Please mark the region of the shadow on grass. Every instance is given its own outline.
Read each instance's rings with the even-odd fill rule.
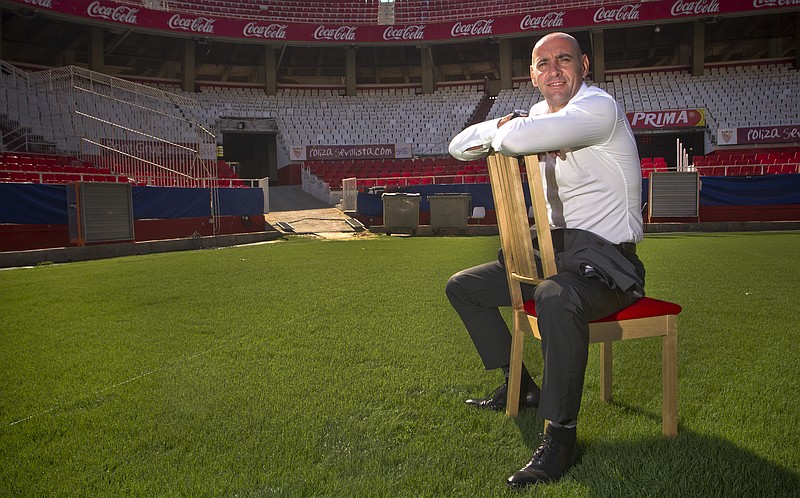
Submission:
[[[599,439],[587,441],[578,429],[578,455],[576,464],[561,481],[565,486],[576,485],[588,490],[591,496],[719,496],[734,497],[773,496],[797,496],[800,489],[800,475],[786,466],[767,460],[748,449],[739,446],[733,441],[680,428],[677,438],[647,437],[620,441],[619,433],[607,440]],[[540,443],[543,421],[532,412],[523,412],[516,419],[522,438],[532,453]]]

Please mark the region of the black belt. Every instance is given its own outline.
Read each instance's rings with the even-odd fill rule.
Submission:
[[[565,249],[565,234],[567,229],[553,229],[551,232],[551,238],[555,254],[556,253],[562,253]],[[626,242],[616,244],[609,244],[625,256],[636,255],[636,243]],[[534,237],[535,247],[538,251],[538,240],[536,240],[535,235],[532,229],[532,236]]]
[[[615,244],[614,247],[618,249],[621,254],[626,255],[636,255],[636,244],[629,242],[623,242],[625,243]]]

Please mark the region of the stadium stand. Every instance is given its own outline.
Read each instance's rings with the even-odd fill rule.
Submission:
[[[415,185],[433,184],[488,183],[488,172],[485,160],[461,162],[449,157],[424,158],[393,160],[354,160],[332,161],[306,161],[309,173],[326,183],[339,186],[343,178],[353,177],[357,178],[357,186],[366,188],[377,187],[403,187]]]
[[[689,108],[706,108],[711,141],[715,141],[717,128],[789,125],[800,121],[800,99],[796,90],[800,87],[800,74],[788,64],[764,64],[725,66],[712,66],[704,76],[695,76],[679,71],[664,71],[618,74],[610,76],[608,82],[590,82],[606,90],[620,102],[626,112]],[[795,148],[780,149],[772,148],[768,152],[740,150],[736,152],[694,156],[694,168],[703,176],[736,176],[799,173],[800,156]],[[501,90],[487,118],[501,117],[514,108],[528,108],[540,100],[540,95],[528,81],[522,81],[514,90]],[[647,178],[654,171],[666,171],[665,158],[652,158],[642,157],[642,177]]]
[[[716,153],[703,156],[694,156],[694,168],[703,176],[745,176],[779,174],[793,174],[800,173],[800,148],[774,148],[765,153],[763,149],[745,150],[738,150],[734,152],[728,152]]]
[[[330,22],[352,24],[375,24],[379,22],[382,2],[391,9],[391,20],[398,24],[411,24],[492,17],[542,11],[554,8],[554,2],[561,8],[585,8],[600,5],[626,4],[627,0],[563,0],[556,2],[549,0],[483,0],[479,2],[464,2],[460,0],[408,0],[384,2],[380,0],[195,0],[116,0],[116,3],[133,6],[156,8],[167,11],[199,15],[220,16],[233,19],[249,19],[279,22],[310,23]]]
[[[65,183],[77,181],[96,182],[113,182],[124,183],[129,182],[129,178],[114,174],[110,169],[98,167],[89,162],[80,161],[77,157],[41,154],[31,154],[5,151],[0,154],[0,178],[7,178],[7,181],[18,182],[43,183]]]
[[[674,108],[707,108],[715,128],[791,124],[800,121],[800,99],[795,91],[800,83],[800,73],[792,69],[789,64],[766,64],[762,65],[712,67],[702,76],[695,76],[682,72],[653,72],[615,76],[610,84],[601,85],[622,102],[624,108],[629,111],[645,111]]]
[[[420,155],[444,154],[450,137],[459,131],[471,117],[484,95],[475,84],[444,88],[430,95],[416,95],[412,88],[362,90],[354,97],[341,96],[331,89],[283,89],[275,96],[268,96],[253,88],[203,87],[199,94],[189,94],[201,102],[206,126],[212,126],[220,116],[248,118],[277,118],[283,146],[288,147],[294,144],[313,145],[382,144],[412,143]],[[181,92],[176,87],[170,91]]]
[[[708,110],[707,121],[714,138],[718,128],[792,124],[800,121],[800,97],[796,91],[800,86],[800,73],[787,64],[764,64],[712,67],[703,76],[694,76],[684,71],[665,71],[617,74],[609,76],[610,81],[592,83],[602,88],[618,100],[626,112],[649,111],[668,109],[703,108]],[[541,99],[528,80],[512,90],[501,90],[488,117],[495,118],[504,115],[511,109],[533,105]]]
[[[641,166],[642,176],[644,178],[649,178],[652,172],[663,172],[668,170],[665,158],[661,157],[657,157],[651,158],[647,157],[643,157],[640,162]]]
[[[326,89],[282,90],[277,97],[266,96],[252,88],[205,87],[197,97],[203,102],[209,120],[224,114],[278,118],[285,142],[313,145],[336,145],[358,143],[366,138],[373,143],[413,143],[418,155],[445,155],[448,139],[464,126],[483,96],[475,85],[437,92],[434,97],[413,95],[411,89],[385,89],[362,92],[356,97],[341,97]],[[707,75],[696,77],[684,72],[665,72],[613,75],[611,81],[598,84],[618,98],[627,112],[682,108],[704,108],[708,110],[708,120],[712,139],[719,127],[753,126],[789,124],[800,120],[798,96],[792,89],[800,86],[800,74],[786,63],[748,66],[712,67]],[[501,90],[487,115],[488,119],[499,117],[516,108],[528,108],[540,100],[540,95],[527,80],[512,90]],[[428,123],[423,132],[415,124],[454,109],[455,113],[440,123]],[[328,175],[335,189],[347,172],[342,168],[342,175]],[[643,176],[654,170],[663,170],[664,166],[650,168],[643,160]],[[752,98],[753,95],[766,95],[779,88],[776,98]],[[748,102],[748,109],[725,105],[729,102]],[[758,113],[752,111],[750,101],[758,103]],[[771,168],[763,170],[765,174],[783,170]],[[784,170],[791,170],[791,160]],[[380,174],[369,180],[377,182]],[[284,105],[286,114],[278,112]],[[409,180],[399,180],[400,185]]]
[[[217,167],[214,155],[214,136],[197,122],[195,100],[74,66],[50,70],[25,73],[0,60],[1,73],[0,84],[10,104],[0,119],[4,140],[8,130],[18,134],[22,143],[13,149],[52,155],[75,158],[86,167],[96,166],[101,171],[68,171],[83,181],[117,181],[122,178],[138,185],[189,186],[215,186],[217,179]],[[49,170],[40,156],[28,155],[24,164],[33,166],[23,171],[28,175],[9,175],[12,180],[54,183],[62,183],[66,177]],[[117,177],[102,177],[113,174]]]
[[[401,23],[439,22],[463,19],[478,19],[484,17],[495,17],[544,10],[552,8],[553,2],[545,0],[521,1],[486,0],[479,2],[464,2],[457,0],[409,0],[394,3],[395,22]],[[594,2],[584,1],[559,2],[559,8],[585,7],[590,6]]]
[[[322,88],[283,88],[274,96],[268,96],[258,89],[250,87],[203,86],[200,92],[182,92],[177,86],[162,84],[153,87],[197,100],[197,119],[208,129],[214,129],[220,117],[276,119],[280,145],[286,150],[293,145],[412,144],[416,158],[412,160],[332,162],[326,166],[307,162],[309,182],[320,181],[327,190],[340,189],[342,179],[352,176],[359,177],[359,186],[400,187],[421,183],[472,183],[486,181],[485,168],[461,167],[445,157],[449,140],[472,119],[485,94],[481,85],[468,84],[444,87],[429,95],[417,95],[412,87],[360,89],[354,97],[339,95],[337,90]],[[614,74],[606,82],[596,83],[617,98],[627,112],[682,108],[706,108],[710,138],[715,139],[717,128],[790,124],[800,121],[800,99],[794,90],[800,86],[800,74],[787,64],[764,64],[747,66],[711,67],[704,76],[693,76],[681,71]],[[696,156],[695,166],[702,175],[721,176],[794,173],[798,171],[798,156],[790,149],[781,154],[775,151],[757,156],[753,154]],[[58,107],[57,94],[44,93],[35,97],[28,115],[23,95],[15,90],[8,75],[3,74],[0,89],[6,98],[19,103],[13,116],[24,127],[33,127],[59,150],[76,150],[70,137],[54,133],[61,128],[57,119],[69,119],[69,115],[45,112]],[[529,108],[541,98],[529,81],[520,81],[514,89],[500,91],[486,117],[490,119],[502,116],[514,108]],[[111,99],[101,99],[99,104],[109,106],[103,112],[119,122],[135,120],[133,106]],[[26,171],[26,175],[3,168],[3,177],[16,181],[64,181],[58,172]],[[664,160],[642,158],[643,177],[666,168]],[[166,101],[154,100],[154,111],[167,116],[175,114],[175,107]],[[103,172],[70,172],[79,175],[113,174],[114,166],[97,161]],[[241,186],[228,171],[226,176],[220,175],[223,186]],[[168,120],[152,122],[155,132],[167,134]],[[76,98],[87,98],[80,92]]]
[[[134,6],[149,6],[167,11],[200,15],[219,16],[234,19],[243,19],[264,20],[278,22],[332,22],[354,24],[376,24],[378,17],[379,0],[240,0],[236,1],[224,0],[162,0],[154,2],[150,0],[117,0],[116,3]]]
[[[172,13],[203,15],[230,29],[195,35],[164,30],[152,33],[145,23],[123,32],[113,23],[94,20],[90,39],[83,21],[94,13],[49,15],[47,6],[21,1],[3,3],[3,53],[15,66],[0,60],[0,127],[3,151],[0,155],[0,184],[9,191],[51,192],[69,190],[62,184],[76,182],[128,183],[140,195],[145,192],[209,189],[208,205],[191,217],[149,212],[146,219],[166,220],[142,238],[174,237],[173,229],[204,235],[263,229],[251,220],[260,218],[272,185],[303,183],[303,190],[349,213],[380,199],[380,192],[409,188],[424,192],[471,192],[491,224],[495,213],[485,198],[489,179],[485,161],[457,162],[446,153],[450,139],[469,124],[532,106],[541,98],[526,77],[530,44],[541,29],[527,31],[517,20],[562,8],[590,11],[635,4],[627,0],[481,0],[474,2],[445,0],[107,0],[110,4],[140,7],[153,19],[181,17]],[[679,155],[640,158],[644,187],[653,173],[671,170],[699,172],[706,192],[724,191],[730,184],[745,185],[776,199],[739,206],[737,214],[721,213],[734,199],[715,211],[705,206],[706,219],[796,219],[796,202],[771,207],[787,198],[774,192],[792,189],[800,172],[800,142],[769,143],[747,139],[747,145],[716,146],[717,136],[729,143],[729,129],[780,126],[794,134],[800,121],[800,82],[796,54],[796,16],[783,16],[784,10],[760,13],[750,16],[701,19],[705,33],[704,62],[690,52],[692,24],[665,15],[662,30],[627,21],[603,30],[605,57],[593,62],[598,85],[614,96],[628,113],[704,109],[705,124],[688,130],[635,129],[645,156],[671,155],[664,141],[678,136]],[[226,19],[295,24],[300,32],[310,25],[359,25],[358,32],[370,34],[354,44],[274,39],[270,42],[229,39],[245,22],[226,23]],[[519,16],[495,22],[521,27],[519,32],[465,37],[451,43],[435,38],[447,22],[455,29],[504,16]],[[358,145],[366,146],[397,145],[393,159],[300,160],[305,157],[317,159],[324,145],[346,157]],[[417,41],[381,43],[377,34],[392,25],[416,27],[431,24],[432,46]],[[744,18],[755,35],[733,53],[725,52],[732,35],[744,28]],[[578,33],[582,46],[596,48],[594,30]],[[256,159],[247,158],[244,141],[264,146]],[[383,211],[366,206],[364,223],[376,223]],[[228,195],[245,203],[228,213]],[[689,154],[677,161],[685,139]],[[256,185],[265,189],[216,189]],[[232,165],[216,157],[228,151]],[[43,24],[31,39],[32,26]]]
[[[84,182],[97,182],[130,183],[137,185],[155,184],[154,178],[137,179],[115,173],[112,168],[99,166],[89,161],[83,161],[73,156],[69,156],[3,151],[0,155],[0,181],[52,184],[60,184],[79,181]],[[223,160],[219,160],[217,166],[217,173],[220,187],[244,187],[248,184],[241,180],[231,166]]]

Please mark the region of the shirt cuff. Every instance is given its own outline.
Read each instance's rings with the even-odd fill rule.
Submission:
[[[484,157],[488,154],[492,140],[497,132],[497,125],[501,118],[483,122],[469,127],[454,137],[449,146],[449,153],[455,158],[463,161],[467,161]],[[467,150],[474,147],[474,150]]]
[[[525,142],[530,140],[524,140],[531,135],[529,129],[526,134],[525,127],[531,126],[534,122],[529,118],[520,117],[507,123],[496,132],[490,145],[496,152],[508,155],[520,155],[524,153],[530,153],[530,151],[522,152],[527,148],[518,142]]]

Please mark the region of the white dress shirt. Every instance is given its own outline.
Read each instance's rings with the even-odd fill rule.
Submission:
[[[626,242],[639,242],[643,237],[643,223],[641,213],[641,178],[640,161],[634,137],[624,112],[613,98],[601,89],[583,84],[577,94],[559,111],[551,114],[545,100],[531,107],[530,117],[515,118],[498,128],[499,119],[490,120],[467,128],[452,139],[449,148],[450,154],[457,159],[466,161],[485,157],[491,149],[501,153],[514,156],[538,153],[546,197],[547,210],[551,225],[556,228],[576,228],[590,231],[615,244]],[[545,153],[549,151],[560,151],[557,158]]]

